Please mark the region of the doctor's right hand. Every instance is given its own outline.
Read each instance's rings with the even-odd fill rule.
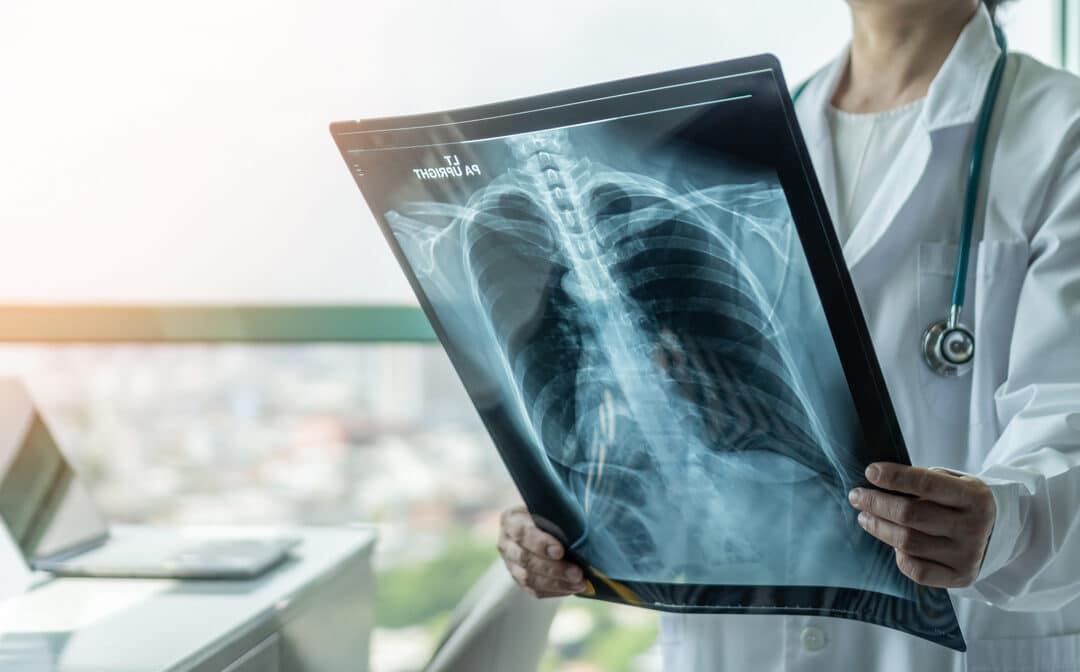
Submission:
[[[514,507],[503,512],[501,516],[498,549],[513,579],[527,592],[537,598],[560,597],[575,594],[585,590],[586,584],[582,568],[564,560],[565,550],[559,540],[539,528],[532,517],[524,507]]]

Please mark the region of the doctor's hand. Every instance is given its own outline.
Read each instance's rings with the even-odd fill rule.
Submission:
[[[962,587],[973,583],[979,571],[996,516],[996,509],[991,489],[979,479],[942,470],[908,466],[894,463],[879,462],[867,466],[866,477],[875,486],[907,495],[898,495],[865,488],[855,488],[849,494],[850,503],[861,512],[858,517],[859,525],[870,534],[894,548],[897,565],[901,572],[919,584],[941,588]]]
[[[585,591],[586,585],[581,568],[564,560],[565,550],[558,540],[540,529],[524,507],[514,507],[503,512],[500,521],[499,551],[514,580],[530,594],[540,598],[566,596]]]

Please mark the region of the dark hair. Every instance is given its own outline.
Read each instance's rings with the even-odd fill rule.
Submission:
[[[1005,4],[1011,0],[981,0],[987,7],[992,17],[996,17],[996,13],[999,7]]]

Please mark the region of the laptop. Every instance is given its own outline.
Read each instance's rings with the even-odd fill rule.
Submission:
[[[299,539],[287,537],[256,537],[218,538],[171,531],[128,536],[112,534],[102,513],[95,506],[88,491],[62,453],[24,386],[17,380],[0,378],[0,518],[30,568],[62,576],[131,578],[252,579],[284,561]]]

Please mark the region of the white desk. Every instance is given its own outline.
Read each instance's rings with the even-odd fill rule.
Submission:
[[[367,671],[369,640],[374,620],[374,582],[371,561],[375,533],[368,528],[214,529],[198,531],[216,534],[278,533],[301,537],[302,542],[283,565],[252,581],[181,581],[54,578],[0,604],[0,670],[6,672],[308,672]],[[122,527],[114,530],[115,536],[176,533],[165,528]]]

